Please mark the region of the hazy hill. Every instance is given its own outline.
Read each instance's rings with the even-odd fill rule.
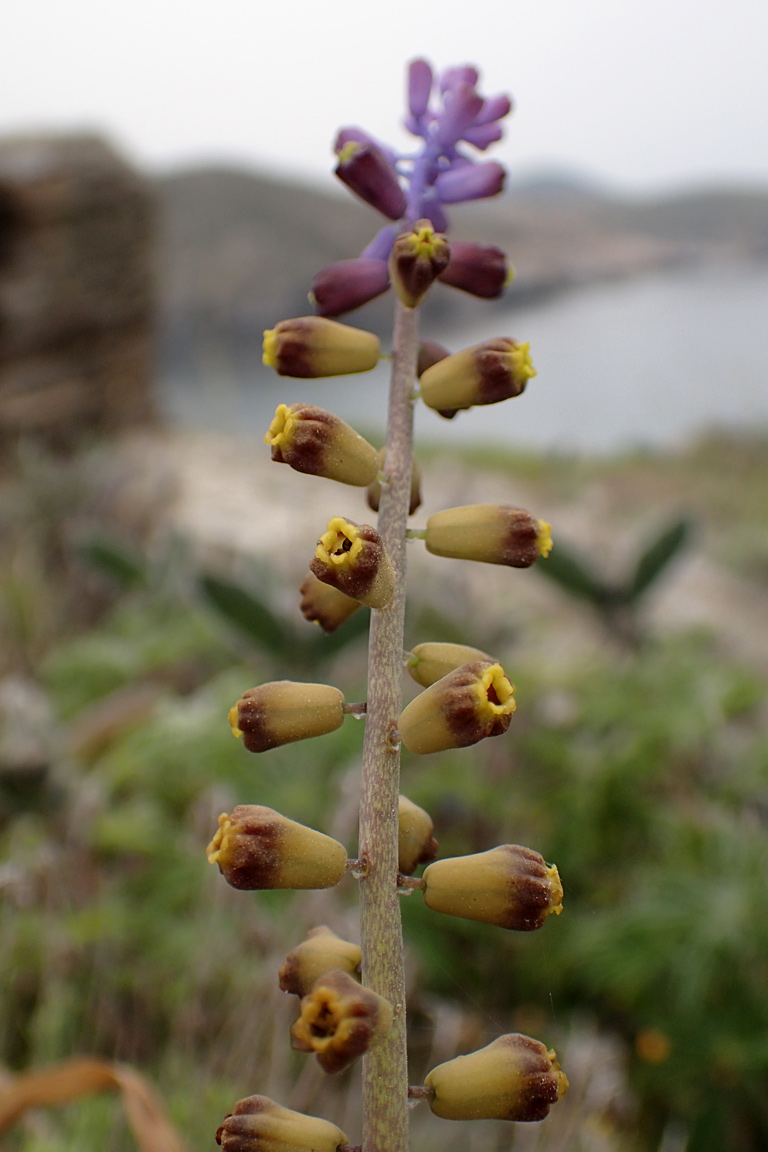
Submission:
[[[306,295],[314,273],[325,263],[357,255],[383,221],[379,215],[328,181],[328,191],[242,170],[202,168],[172,174],[156,181],[161,207],[160,272],[169,348],[224,338],[247,346],[260,343],[262,328],[285,316],[309,311]],[[496,243],[508,252],[518,273],[509,295],[519,300],[602,278],[630,276],[669,265],[719,260],[742,261],[768,259],[768,192],[704,189],[658,199],[630,200],[564,177],[524,180],[499,199],[453,211],[453,235]],[[434,293],[432,311],[461,321],[478,305],[470,298],[447,288]],[[368,306],[363,323],[376,327],[384,318],[385,304]]]

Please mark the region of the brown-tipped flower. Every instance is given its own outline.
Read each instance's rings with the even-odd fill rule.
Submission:
[[[279,971],[279,985],[282,990],[303,997],[310,993],[315,982],[331,970],[341,970],[353,977],[361,961],[361,950],[359,946],[341,938],[328,927],[324,925],[310,930],[305,940],[289,952]]]
[[[348,1136],[335,1125],[323,1119],[303,1114],[284,1107],[264,1096],[254,1095],[238,1101],[216,1134],[216,1142],[227,1152],[336,1152],[340,1146],[348,1144]]]
[[[475,660],[461,666],[434,683],[408,704],[399,719],[399,728],[403,744],[412,753],[424,754],[469,746],[486,737],[500,735],[506,731],[515,710],[514,689],[500,664],[487,660]]]
[[[362,606],[360,602],[346,595],[330,585],[323,583],[310,571],[300,586],[301,599],[300,606],[301,613],[307,621],[317,623],[325,633],[332,633]]]
[[[332,887],[339,883],[346,871],[347,855],[345,848],[331,837],[295,822],[267,807],[255,805],[238,805],[230,815],[222,814],[219,818],[219,827],[207,849],[208,863],[216,864],[229,884],[235,888],[246,890],[283,889],[318,889]]]
[[[447,509],[434,514],[427,520],[425,544],[428,551],[439,556],[505,565],[517,568],[527,568],[541,557],[546,557],[552,549],[551,526],[545,521],[536,519],[527,511],[509,505],[479,504]]]
[[[411,875],[418,865],[432,862],[437,856],[438,844],[433,834],[434,828],[433,821],[427,812],[404,796],[400,794],[398,805],[398,870],[404,875]]]
[[[469,646],[444,642],[425,642],[414,646],[406,663],[406,669],[413,680],[423,687],[427,688],[446,675],[466,663],[479,660],[494,662],[494,658],[480,650]]]
[[[280,404],[264,440],[271,448],[272,460],[287,464],[298,472],[332,479],[346,484],[363,487],[373,483],[379,471],[379,451],[339,417],[319,407],[302,403],[295,403],[290,405]]]
[[[426,405],[436,410],[456,410],[495,403],[522,394],[528,380],[537,375],[530,358],[529,345],[510,338],[491,339],[447,357],[426,370],[420,378],[421,398]]]
[[[340,517],[334,517],[329,521],[326,531],[318,542],[316,553],[310,564],[311,571],[317,578],[356,600],[373,608],[380,609],[386,607],[393,595],[395,584],[394,572],[378,532],[371,526],[358,524]]]
[[[562,910],[563,889],[556,866],[547,864],[540,854],[528,848],[516,845],[502,845],[486,852],[436,861],[426,869],[423,877],[426,886],[423,891],[425,903],[435,911],[519,931],[530,931],[540,928],[550,914],[559,915]]]
[[[465,242],[451,241],[451,261],[439,278],[441,282],[463,290],[480,298],[491,299],[501,296],[511,277],[506,255],[502,250],[494,246]]]
[[[275,369],[279,375],[301,378],[315,378],[362,372],[373,369],[378,363],[380,351],[378,338],[372,333],[345,325],[321,316],[308,316],[281,321],[271,330],[264,330],[263,349],[263,364]]]
[[[428,1103],[433,1113],[443,1118],[455,1120],[500,1119],[525,1122],[542,1120],[548,1115],[550,1107],[564,1095],[569,1083],[556,1060],[556,1053],[537,1041],[521,1034],[507,1034],[500,1037],[482,1049],[438,1065],[426,1076],[425,1083],[434,1092]]]
[[[411,485],[409,507],[409,515],[413,514],[421,505],[421,473],[417,460],[413,457],[411,473]],[[377,478],[368,488],[366,496],[368,505],[373,511],[378,512],[381,494],[381,484]],[[379,468],[380,472],[385,472],[385,448],[381,448],[379,455]]]
[[[341,1072],[382,1038],[392,1025],[392,1008],[387,1000],[359,984],[345,971],[332,970],[317,980],[311,992],[302,999],[300,1016],[291,1029],[292,1046],[295,1050],[316,1053],[320,1065],[327,1074]]]
[[[339,689],[328,685],[287,681],[278,681],[263,684],[247,691],[230,711],[228,717],[234,735],[241,737],[247,750],[257,753],[285,744],[331,732],[340,727],[344,719],[344,697]]]
[[[418,221],[412,230],[402,234],[395,240],[389,262],[390,278],[399,300],[408,308],[416,308],[421,302],[432,283],[450,264],[450,246],[445,236],[436,232],[431,222],[424,219]]]

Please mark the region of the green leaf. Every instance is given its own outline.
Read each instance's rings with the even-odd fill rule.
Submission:
[[[642,596],[689,540],[692,532],[692,523],[686,518],[681,518],[670,525],[649,545],[639,558],[633,575],[627,586],[626,594],[628,602],[634,602]]]
[[[127,589],[148,583],[148,575],[146,565],[142,557],[118,540],[101,536],[94,536],[81,543],[78,550],[83,560],[91,567],[107,577],[121,587]]]
[[[537,564],[537,571],[547,576],[573,595],[587,600],[596,606],[601,606],[614,598],[613,591],[591,572],[583,561],[563,543],[559,539],[551,554]]]
[[[202,575],[199,579],[199,587],[206,601],[251,643],[281,657],[291,657],[296,643],[295,635],[266,604],[240,585],[232,581],[212,575]]]

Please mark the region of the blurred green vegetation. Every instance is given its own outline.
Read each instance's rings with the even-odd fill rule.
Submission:
[[[13,754],[12,721],[0,735],[0,878],[4,903],[0,931],[0,1064],[13,1071],[87,1052],[137,1065],[154,1080],[192,1149],[205,1149],[235,1098],[265,1090],[342,1122],[355,1080],[307,1080],[307,1063],[287,1048],[292,1005],[275,987],[282,955],[320,915],[343,922],[355,904],[353,880],[322,896],[232,892],[203,855],[219,814],[237,803],[263,803],[337,835],[355,852],[354,822],[341,817],[359,759],[362,726],[351,718],[334,734],[252,757],[230,736],[226,711],[246,687],[276,676],[328,679],[353,699],[364,698],[363,612],[328,641],[276,612],[264,572],[251,584],[196,569],[179,553],[151,562],[129,544],[95,536],[67,547],[45,527],[26,541],[53,625],[15,632],[18,658],[7,671],[35,684],[28,717],[34,754]],[[519,706],[508,736],[466,750],[404,761],[403,791],[431,812],[443,855],[480,851],[502,842],[526,843],[557,863],[565,886],[565,913],[529,936],[435,915],[416,892],[402,901],[411,968],[414,1080],[429,1059],[440,1004],[465,1015],[481,1042],[516,1027],[555,1045],[582,1021],[620,1039],[634,1104],[628,1115],[603,1118],[622,1130],[619,1147],[657,1150],[671,1121],[683,1126],[688,1152],[761,1152],[768,1144],[768,847],[768,755],[763,674],[724,657],[715,637],[683,632],[586,661],[516,663],[514,651],[496,653],[514,670]],[[61,1152],[78,1146],[120,1152],[132,1146],[115,1102],[99,1098],[12,1129],[1,1144],[14,1152]],[[473,621],[472,634],[417,596],[410,610],[408,640],[461,639],[493,649],[495,622]],[[51,588],[51,570],[65,554],[70,583],[58,593],[65,601],[102,580],[92,608],[72,621]],[[569,1151],[592,1148],[585,1134]],[[722,531],[739,536],[725,516]]]

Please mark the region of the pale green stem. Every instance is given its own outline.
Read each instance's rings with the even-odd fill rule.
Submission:
[[[405,535],[410,496],[413,438],[413,405],[411,394],[415,378],[418,346],[418,312],[396,303],[393,362],[390,390],[385,464],[390,483],[381,489],[378,529],[395,572],[395,594],[387,608],[372,612],[369,646],[367,708],[360,821],[359,856],[366,870],[360,881],[362,966],[363,982],[394,1005],[394,1021],[390,1034],[363,1059],[363,1152],[408,1152],[408,1093],[404,963],[398,887],[398,810],[400,751],[397,724],[400,711],[405,601]]]

